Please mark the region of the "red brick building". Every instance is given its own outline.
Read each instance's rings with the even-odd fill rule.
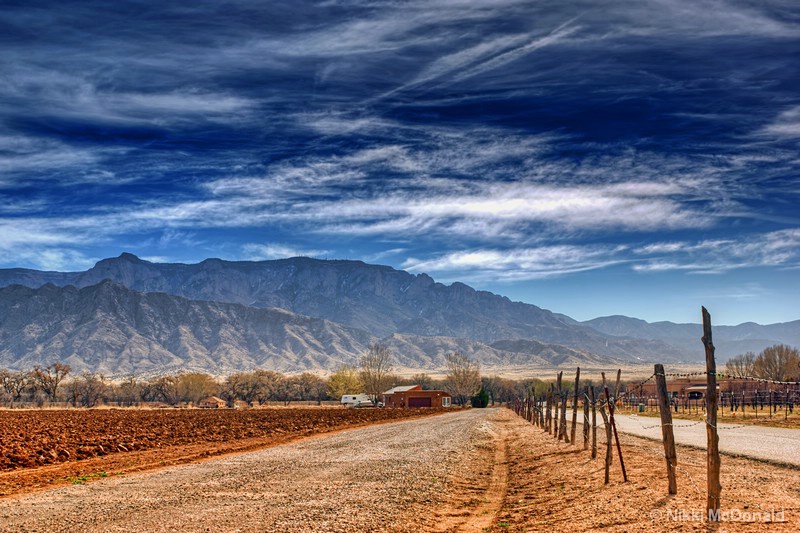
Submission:
[[[435,407],[449,407],[452,403],[452,397],[448,392],[437,390],[423,390],[420,385],[397,386],[383,393],[383,400],[385,407],[408,408]]]

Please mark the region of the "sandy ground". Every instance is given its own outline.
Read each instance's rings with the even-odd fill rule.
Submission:
[[[557,441],[553,436],[513,415],[514,419],[509,421],[508,460],[509,468],[507,497],[490,531],[606,531],[613,532],[686,531],[747,531],[800,532],[800,468],[773,465],[745,458],[723,456],[721,460],[722,520],[719,524],[710,524],[704,520],[706,499],[706,452],[702,450],[678,445],[678,495],[669,496],[663,447],[661,443],[626,434],[619,434],[629,482],[624,482],[615,448],[609,485],[604,485],[605,440],[603,431],[598,431],[598,451],[596,459],[592,459],[590,451],[583,451],[582,426],[578,425],[578,446]]]
[[[609,485],[603,485],[604,439],[598,432],[599,449],[596,460],[582,447],[561,442],[505,409],[461,410],[435,417],[379,425],[316,437],[263,450],[155,471],[100,479],[89,484],[0,499],[0,531],[422,531],[719,531],[800,531],[800,468],[776,466],[755,460],[722,456],[722,523],[709,525],[702,517],[705,511],[705,451],[678,446],[678,495],[668,496],[662,444],[627,434],[620,435],[629,481],[624,483],[615,449]]]

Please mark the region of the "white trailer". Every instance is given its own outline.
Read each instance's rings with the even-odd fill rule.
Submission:
[[[341,399],[341,403],[346,407],[373,407],[374,405],[368,394],[357,394],[355,395],[344,395]]]

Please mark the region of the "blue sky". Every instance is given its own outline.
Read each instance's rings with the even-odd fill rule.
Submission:
[[[196,262],[208,257],[260,260],[298,255],[361,260],[429,274],[442,282],[461,281],[581,319],[620,313],[649,320],[699,321],[700,305],[708,306],[717,324],[790,321],[800,318],[800,179],[800,7],[795,1],[645,0],[639,2],[472,0],[275,2],[2,2],[0,30],[0,266],[82,271],[99,259],[128,251],[155,261]]]

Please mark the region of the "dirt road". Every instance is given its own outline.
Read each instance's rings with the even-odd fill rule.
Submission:
[[[305,440],[260,451],[147,473],[105,478],[91,483],[21,497],[0,500],[0,529],[4,531],[199,531],[358,531],[479,530],[491,523],[502,502],[504,486],[503,446],[496,445],[502,431],[493,417],[497,410],[465,410],[430,418],[375,426]],[[459,508],[481,508],[481,512],[461,512]]]
[[[746,426],[719,422],[719,445],[721,452],[800,466],[800,430],[755,426]],[[615,415],[616,421],[619,431],[658,440],[662,438],[659,418],[626,415]],[[705,423],[676,419],[672,421],[676,443],[705,448],[707,444],[707,439]]]

